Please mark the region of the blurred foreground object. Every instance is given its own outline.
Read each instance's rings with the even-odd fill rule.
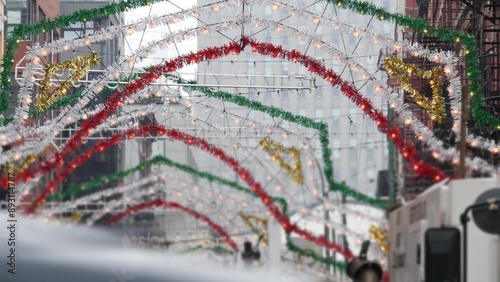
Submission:
[[[346,271],[348,276],[355,282],[380,282],[382,278],[383,271],[381,266],[376,262],[367,260],[367,254],[370,243],[370,241],[364,241],[359,256],[350,261],[347,267]]]
[[[222,266],[212,264],[201,256],[174,256],[146,250],[132,249],[126,249],[120,245],[121,240],[114,235],[93,227],[80,226],[74,225],[70,226],[40,218],[30,218],[17,216],[15,246],[7,247],[10,231],[4,227],[0,230],[0,255],[3,259],[2,268],[0,272],[0,281],[25,282],[41,281],[62,282],[70,281],[75,282],[124,282],[129,281],[152,282],[160,282],[173,281],[179,282],[236,281],[270,281],[266,278],[254,273],[250,275],[242,271],[223,269]],[[15,275],[8,272],[9,266],[5,264],[6,259],[10,252],[9,248],[14,248],[15,260]],[[7,214],[1,213],[0,222],[7,224]]]

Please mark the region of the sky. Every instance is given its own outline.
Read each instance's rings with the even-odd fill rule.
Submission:
[[[160,16],[181,11],[181,9],[189,9],[196,5],[197,0],[170,0],[172,1],[158,3],[145,7],[128,11],[125,15],[125,20],[127,24],[139,21],[141,19],[152,16]],[[167,34],[169,34],[169,27],[172,32],[181,29],[196,27],[196,21],[193,17],[187,20],[175,25],[157,27],[152,29],[148,29],[145,33],[141,32],[134,33],[133,35],[126,37],[125,47],[127,56],[131,54],[141,46],[143,46],[149,42],[161,39]],[[138,64],[138,66],[146,66],[159,63],[168,59],[172,59],[180,54],[185,54],[196,50],[197,40],[194,38],[181,43],[176,46],[172,45],[168,49],[158,51],[149,58]],[[193,73],[197,66],[188,66],[179,72]],[[183,75],[183,77],[190,78],[194,78],[190,75]]]

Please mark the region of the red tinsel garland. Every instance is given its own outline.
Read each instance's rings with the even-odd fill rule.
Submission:
[[[91,157],[94,153],[101,152],[114,145],[126,139],[150,134],[154,132],[160,135],[165,135],[175,140],[181,141],[187,144],[201,149],[211,154],[226,164],[242,178],[256,195],[260,198],[270,213],[281,225],[285,231],[297,233],[305,239],[339,253],[348,259],[353,257],[352,252],[348,249],[341,246],[333,242],[329,242],[324,236],[316,236],[309,232],[300,228],[296,224],[292,224],[286,215],[282,214],[280,210],[274,203],[271,197],[253,177],[248,169],[240,166],[237,160],[227,154],[221,149],[209,143],[203,139],[192,136],[174,129],[167,129],[160,125],[153,124],[130,129],[123,133],[114,135],[108,139],[98,142],[94,147],[79,155],[66,166],[56,175],[54,180],[48,183],[42,193],[28,210],[28,213],[33,213],[39,205],[43,203],[48,195],[54,190],[55,186],[67,176],[72,171]]]
[[[236,243],[230,236],[226,230],[221,226],[213,222],[209,217],[194,210],[184,206],[176,202],[167,202],[159,198],[154,200],[146,202],[130,207],[125,211],[119,213],[115,215],[109,219],[109,224],[113,225],[127,216],[148,208],[161,206],[161,207],[180,210],[192,216],[196,219],[204,222],[220,235],[221,235],[223,239],[233,250],[233,251],[238,252],[238,248]]]

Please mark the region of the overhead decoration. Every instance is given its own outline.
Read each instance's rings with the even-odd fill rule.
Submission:
[[[387,58],[383,61],[382,65],[386,70],[389,75],[394,77],[400,84],[403,90],[408,93],[417,104],[426,110],[433,121],[440,122],[446,117],[445,104],[445,100],[442,94],[444,71],[439,67],[428,70],[424,70],[413,64],[405,63],[396,57],[392,56]],[[430,99],[412,87],[411,80],[412,75],[418,77],[425,79],[430,79],[429,83],[432,90],[432,99]]]
[[[371,239],[375,241],[379,246],[380,250],[385,254],[389,253],[388,252],[388,233],[387,229],[382,228],[378,226],[372,225],[369,230],[370,238]]]
[[[410,161],[413,169],[419,176],[437,181],[447,178],[446,174],[438,168],[431,165],[423,163],[420,159],[417,151],[412,144],[406,144],[404,139],[400,131],[397,127],[392,125],[390,121],[379,111],[372,106],[371,100],[365,98],[349,83],[342,79],[330,69],[326,68],[323,63],[310,57],[306,56],[295,50],[289,51],[283,50],[281,46],[277,46],[267,43],[260,43],[243,36],[242,41],[244,45],[250,45],[253,52],[274,57],[278,57],[295,62],[300,63],[312,73],[315,73],[327,80],[330,84],[339,86],[341,91],[362,110],[369,117],[376,122],[377,126],[382,132],[386,133],[400,151],[404,158]]]
[[[247,226],[249,228],[253,231],[256,236],[260,238],[262,235],[262,241],[265,246],[269,245],[268,244],[268,220],[241,212],[239,212],[238,215],[244,222]],[[251,222],[254,222],[262,226],[261,231]]]
[[[496,127],[500,126],[500,119],[492,115],[486,110],[482,87],[480,82],[481,72],[479,68],[479,64],[477,46],[477,39],[472,35],[455,30],[435,27],[431,25],[423,18],[416,18],[396,13],[391,13],[371,3],[353,0],[326,0],[327,2],[335,4],[341,8],[346,8],[356,12],[374,16],[384,21],[394,22],[401,26],[407,27],[416,31],[425,32],[428,36],[438,38],[446,42],[451,42],[462,45],[464,53],[467,78],[470,82],[469,90],[469,94],[471,101],[472,118],[483,126],[492,126]]]
[[[450,84],[448,88],[450,100],[451,112],[455,123],[452,130],[458,130],[460,117],[460,81],[453,66],[454,59],[453,54],[445,52],[429,52],[423,49],[416,44],[409,46],[405,43],[396,43],[386,38],[382,38],[378,35],[356,29],[356,32],[362,33],[358,36],[373,37],[376,44],[380,44],[382,41],[389,46],[396,45],[407,50],[415,56],[421,56],[425,57],[431,61],[442,64],[447,77]],[[382,82],[375,82],[376,91],[388,95],[391,105],[399,114],[406,123],[408,121],[412,128],[418,136],[432,148],[434,156],[438,156],[437,160],[449,160],[455,164],[458,154],[454,148],[443,150],[441,142],[434,137],[432,132],[419,121],[412,117],[411,111],[405,110],[403,98],[393,95],[398,93],[386,93],[390,88],[383,86]],[[258,24],[264,23],[274,28],[277,24],[279,29],[288,33],[298,33],[300,37],[306,37],[314,43],[320,44],[327,48],[320,48],[328,53],[328,49],[332,51],[337,56],[337,60],[346,61],[352,68],[361,70],[360,72],[356,71],[364,79],[366,79],[367,71],[363,67],[339,52],[325,42],[320,41],[312,35],[302,32],[298,32],[284,25],[270,21],[253,17]],[[484,173],[492,173],[493,167],[478,157],[472,160],[466,159],[466,166],[474,169],[478,169]],[[328,25],[342,26],[342,31],[350,32],[354,28],[336,20],[326,19],[321,16],[308,12],[307,16],[314,15],[315,19],[320,19]],[[497,145],[492,146],[489,141],[483,142],[478,142],[478,138],[468,135],[467,140],[477,146],[494,152],[499,150]],[[184,38],[189,37],[195,30],[204,29],[208,27],[199,27],[196,29],[183,31],[178,35]],[[287,9],[291,12],[296,11],[291,5],[280,3],[280,9]],[[137,53],[151,53],[151,47],[147,46]],[[177,35],[172,34],[160,42],[169,42]],[[368,78],[369,81],[377,81],[372,74]],[[35,47],[31,56],[36,55],[37,52]],[[209,30],[216,29],[216,26],[210,26]],[[378,83],[382,83],[382,86],[377,86]],[[93,41],[95,39],[84,39]]]
[[[83,56],[78,56],[70,59],[62,63],[49,63],[44,67],[45,75],[41,82],[41,93],[36,97],[35,106],[39,111],[45,111],[61,98],[63,96],[67,94],[69,89],[80,79],[89,72],[91,68],[100,62],[100,58],[94,51],[91,54]],[[70,71],[70,70],[74,72],[52,92],[51,91],[52,85],[51,80],[54,75],[63,71]]]
[[[302,166],[300,158],[300,151],[295,147],[287,148],[280,144],[279,144],[268,138],[260,140],[259,144],[268,155],[270,155],[271,159],[279,164],[280,166],[291,179],[297,184],[303,184],[304,180],[304,177],[301,170]],[[293,166],[288,165],[288,163],[279,153],[284,153],[291,156],[294,162]]]
[[[20,175],[20,180],[29,179],[39,172],[50,171],[56,166],[64,165],[63,157],[75,150],[84,141],[88,134],[122,105],[125,98],[142,89],[151,82],[155,80],[165,72],[171,72],[188,64],[214,59],[241,52],[242,46],[236,42],[221,47],[207,48],[191,54],[186,55],[156,66],[145,73],[139,78],[128,84],[122,92],[118,92],[105,103],[103,109],[92,117],[87,119],[76,133],[67,143],[65,148],[55,156],[56,160],[40,164],[39,169],[35,169]],[[412,167],[420,176],[432,179],[436,181],[446,178],[444,173],[431,165],[422,163],[419,159],[418,154],[412,144],[405,144],[400,131],[390,123],[384,115],[372,107],[371,101],[363,97],[349,84],[343,81],[331,70],[327,70],[322,63],[309,57],[303,55],[297,51],[285,51],[279,46],[255,42],[245,37],[241,39],[243,46],[251,45],[252,51],[275,57],[279,56],[292,61],[301,58],[300,62],[312,72],[320,75],[332,84],[340,84],[342,91],[371,118],[376,122],[379,128],[389,136],[407,159],[412,163]],[[338,187],[332,179],[333,171],[325,171],[330,187]],[[323,135],[319,141],[327,145],[328,137]],[[326,151],[323,158],[329,159],[332,152]],[[333,168],[325,166],[325,170]]]
[[[127,210],[122,212],[115,215],[109,219],[109,225],[115,225],[119,221],[129,215],[135,214],[139,211],[150,208],[159,207],[170,209],[174,209],[179,210],[194,217],[194,218],[202,221],[209,226],[222,237],[225,242],[229,245],[234,252],[238,252],[238,248],[236,242],[232,239],[227,231],[221,226],[213,222],[210,218],[205,215],[198,212],[190,208],[184,206],[176,202],[168,202],[159,198],[154,200],[147,202],[142,203],[128,208]]]
[[[82,213],[79,211],[76,212],[70,216],[66,216],[59,218],[63,221],[71,223],[77,223],[81,221],[83,217]]]

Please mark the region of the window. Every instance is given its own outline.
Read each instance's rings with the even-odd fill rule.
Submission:
[[[332,157],[335,158],[340,158],[340,140],[336,139],[334,140],[332,140]]]
[[[251,99],[255,99],[255,89],[249,89],[248,94],[248,98]]]
[[[375,159],[374,148],[366,148],[366,159],[369,160],[373,160]]]
[[[323,109],[316,109],[316,118],[318,119],[322,119],[323,117]]]
[[[352,122],[352,123],[356,123],[357,121],[357,110],[354,108],[350,108],[349,115],[349,117]]]
[[[316,98],[322,98],[322,96],[323,92],[321,87],[320,87],[315,90]]]
[[[282,65],[282,74],[285,75],[289,75],[289,63],[287,62],[283,62]]]
[[[96,28],[101,25],[100,24],[99,22],[90,21],[86,22],[79,22],[72,24],[67,28],[63,29],[62,34],[63,34],[63,38],[68,39],[72,39],[79,38],[91,35],[94,33],[94,28]]]
[[[299,91],[299,98],[305,98],[306,96],[306,91],[303,89]]]
[[[340,91],[338,87],[336,86],[335,85],[332,89],[332,93],[334,97],[339,97]]]
[[[288,90],[285,89],[280,92],[283,99],[288,99],[289,95],[289,94]]]
[[[26,23],[27,20],[26,15],[26,9],[7,9],[7,16],[6,27],[7,31],[5,34],[5,38],[7,38],[8,34],[13,31],[16,26],[22,23]]]
[[[349,149],[350,160],[356,162],[358,158],[358,148],[356,147],[352,148]]]

